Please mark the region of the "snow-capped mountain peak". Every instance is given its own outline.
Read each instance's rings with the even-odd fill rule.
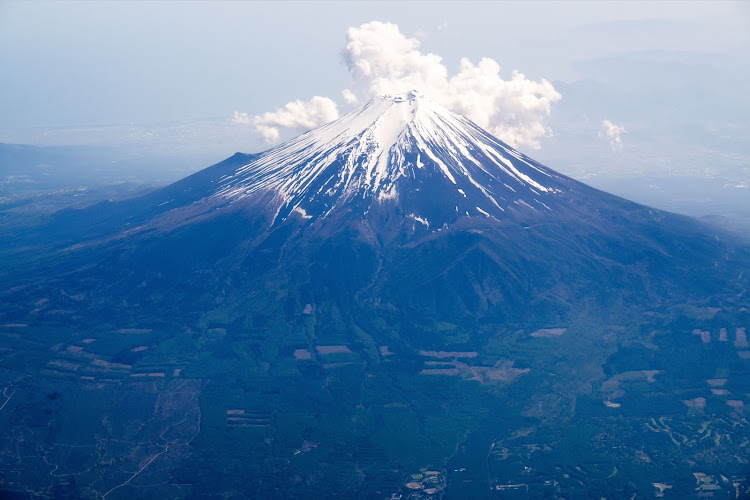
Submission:
[[[549,198],[559,192],[558,175],[506,145],[467,119],[443,107],[416,91],[384,96],[372,99],[359,108],[334,121],[312,130],[263,153],[252,161],[217,180],[215,197],[233,201],[260,194],[270,195],[277,206],[276,217],[284,218],[296,211],[311,219],[324,216],[354,200],[365,201],[364,213],[372,203],[417,196],[420,191],[431,193],[441,192],[442,202],[455,205],[455,212],[498,217],[509,208],[525,207],[534,210],[550,210]],[[445,192],[454,193],[446,199]]]

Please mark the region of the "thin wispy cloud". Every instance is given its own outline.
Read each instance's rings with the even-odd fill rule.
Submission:
[[[621,135],[625,133],[626,131],[624,127],[616,125],[609,120],[603,120],[601,129],[597,136],[608,141],[613,151],[617,151],[622,149],[622,142]]]

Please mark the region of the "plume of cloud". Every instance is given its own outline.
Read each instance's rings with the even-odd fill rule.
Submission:
[[[476,64],[465,58],[460,61],[458,71],[452,76],[439,55],[420,52],[418,39],[405,37],[395,24],[374,21],[347,30],[343,56],[354,81],[368,97],[418,90],[449,109],[466,116],[513,147],[540,148],[540,138],[552,134],[545,122],[551,111],[551,105],[562,97],[547,80],[533,81],[515,70],[508,81],[500,76],[501,66],[492,58],[483,58]],[[328,98],[317,96],[308,101],[294,101],[275,111],[253,116],[235,111],[233,121],[240,124],[252,125],[261,138],[270,143],[280,140],[280,129],[306,130],[338,118],[339,112],[335,102]],[[352,89],[344,89],[341,93],[343,100],[350,105],[360,101]]]
[[[246,113],[235,111],[232,119],[235,123],[248,125],[252,124],[257,134],[267,143],[273,143],[279,141],[281,134],[280,129],[290,129],[302,132],[339,118],[338,106],[334,101],[326,97],[315,96],[307,101],[298,100],[290,102],[273,112],[267,112],[260,115],[251,116]]]
[[[616,151],[622,149],[622,145],[621,134],[625,133],[626,131],[624,127],[616,125],[609,120],[605,119],[602,123],[602,130],[598,134],[599,138],[602,138],[608,140],[613,151]]]
[[[483,58],[476,64],[465,58],[460,61],[458,73],[451,75],[439,55],[419,51],[420,40],[405,37],[395,24],[374,21],[347,30],[344,58],[350,72],[356,81],[365,85],[370,96],[398,93],[413,89],[419,90],[444,106],[466,116],[513,147],[539,148],[541,138],[552,133],[544,123],[551,111],[552,104],[562,97],[547,80],[533,81],[515,70],[510,80],[503,80],[500,74],[500,65],[492,58]]]

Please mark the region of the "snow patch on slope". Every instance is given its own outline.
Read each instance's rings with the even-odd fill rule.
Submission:
[[[426,227],[426,228],[430,228],[430,224],[428,220],[420,217],[412,213],[412,214],[409,215],[409,218],[413,219],[415,221],[420,223]]]

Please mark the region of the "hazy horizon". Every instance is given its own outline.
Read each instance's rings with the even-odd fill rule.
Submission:
[[[750,6],[740,2],[629,2],[439,3],[427,8],[421,1],[392,4],[319,2],[312,3],[228,2],[9,2],[0,5],[0,43],[11,48],[0,55],[5,72],[0,100],[0,142],[46,146],[92,146],[108,151],[123,171],[136,163],[147,180],[172,181],[237,152],[256,153],[342,114],[382,89],[416,86],[551,168],[602,188],[633,187],[623,194],[658,204],[660,183],[647,180],[679,178],[681,194],[665,191],[668,208],[690,205],[705,180],[717,202],[731,201],[734,214],[750,213],[750,202],[743,206],[743,193],[750,200],[750,99],[744,89],[750,78]],[[676,197],[682,205],[668,205]]]

